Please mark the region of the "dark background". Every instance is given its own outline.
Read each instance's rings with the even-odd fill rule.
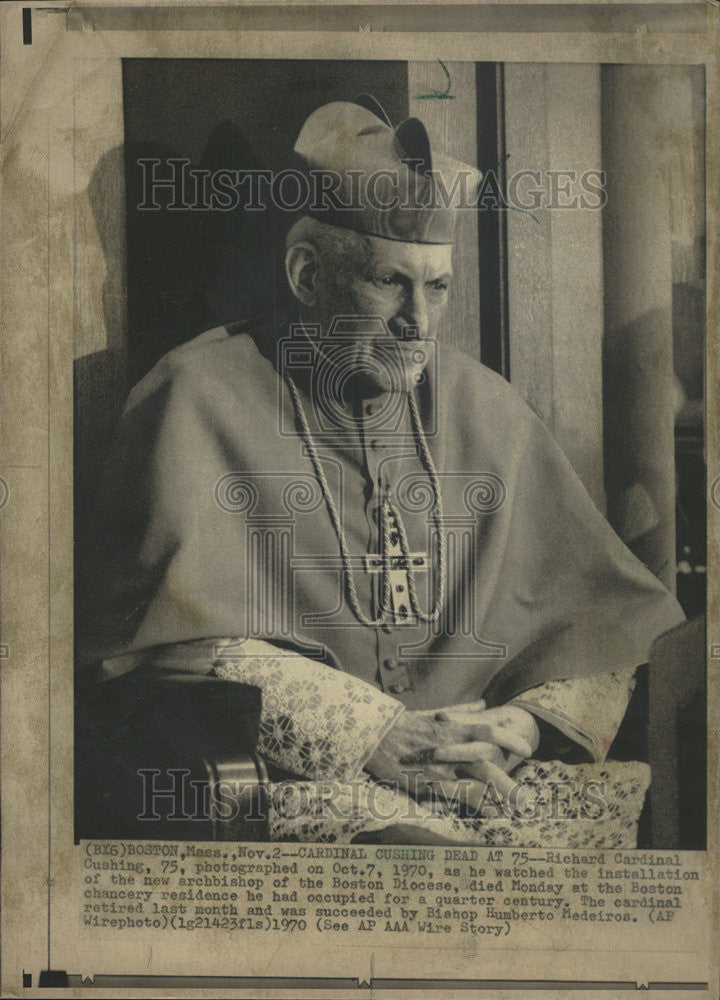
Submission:
[[[318,107],[333,100],[352,100],[361,93],[376,94],[394,124],[408,117],[407,64],[403,62],[236,60],[123,60],[126,152],[129,361],[134,382],[166,351],[197,333],[222,323],[264,314],[291,302],[278,249],[294,218],[271,209],[247,214],[242,207],[230,212],[166,211],[137,211],[143,197],[140,157],[186,157],[194,168],[279,171],[291,165],[292,146],[306,118]]]

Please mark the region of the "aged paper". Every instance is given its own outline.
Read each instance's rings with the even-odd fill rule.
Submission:
[[[717,856],[718,475],[717,364],[718,8],[716,3],[333,4],[115,3],[2,5],[0,136],[2,155],[2,456],[0,470],[2,657],[2,995],[227,996],[464,996],[615,996],[646,987],[666,997],[719,995]]]

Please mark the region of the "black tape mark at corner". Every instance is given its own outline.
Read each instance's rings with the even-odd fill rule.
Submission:
[[[22,23],[23,45],[32,45],[32,8],[22,8]]]
[[[63,988],[67,988],[69,984],[67,971],[62,970],[45,970],[40,972],[39,981],[39,988],[48,988],[52,987]]]

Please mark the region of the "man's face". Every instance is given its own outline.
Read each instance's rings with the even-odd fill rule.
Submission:
[[[413,384],[427,364],[429,352],[423,349],[424,343],[435,336],[447,305],[451,273],[451,245],[414,244],[352,234],[347,253],[342,258],[324,255],[319,264],[316,313],[329,346],[333,340],[329,336],[335,316],[355,317],[342,325],[344,367],[355,366],[377,390],[405,389]],[[369,329],[364,317],[377,317],[385,322]],[[405,384],[399,385],[399,371]]]

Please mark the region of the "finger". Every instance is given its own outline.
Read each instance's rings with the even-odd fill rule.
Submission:
[[[485,741],[474,741],[447,745],[434,749],[433,760],[440,762],[451,762],[462,763],[483,760],[498,753],[498,749],[495,744]]]
[[[450,781],[433,781],[431,785],[432,790],[436,797],[445,801],[467,806],[476,810],[481,806],[487,804],[487,788],[485,784],[473,779],[453,777]]]
[[[458,723],[456,733],[466,744],[490,744],[508,751],[524,759],[531,757],[533,752],[531,745],[526,739],[514,731],[505,727],[473,724],[464,726]],[[463,744],[457,742],[452,744],[453,750]],[[447,744],[439,749],[448,750]],[[439,757],[435,759],[454,759],[446,757]],[[460,756],[458,760],[467,759]]]
[[[435,785],[444,782],[451,782],[456,779],[455,770],[452,765],[427,765],[422,767],[412,768],[403,767],[401,771],[404,786],[414,798],[419,799],[425,798],[432,794]]]
[[[502,815],[499,811],[497,805],[485,805],[480,808],[479,813],[480,817],[485,820],[494,819],[498,819]]]
[[[491,762],[483,760],[469,765],[464,769],[475,778],[492,787],[501,798],[507,798],[515,786],[515,781],[500,768]]]
[[[524,759],[532,756],[533,750],[529,742],[510,727],[505,727],[498,725],[482,725],[471,726],[467,737],[471,741],[484,741],[492,743],[504,749],[516,754]]]
[[[510,774],[521,764],[525,762],[528,759],[525,757],[521,757],[513,753],[509,753],[501,765],[506,774]]]
[[[425,774],[428,790],[437,798],[445,802],[470,808],[477,812],[489,803],[493,804],[500,799],[499,793],[493,788],[489,789],[485,782],[465,774],[458,773],[454,765],[434,765],[426,768]]]
[[[440,784],[443,784],[449,787],[459,781],[456,765],[451,763],[446,764],[436,763],[426,765],[423,773],[424,779],[428,785],[434,787]],[[463,780],[470,780],[468,777]]]
[[[453,780],[457,777],[456,772],[456,767],[452,764],[428,764],[424,770],[424,775],[428,781],[432,781],[436,780],[447,781]]]
[[[410,753],[406,754],[399,758],[399,764],[403,766],[420,767],[435,761],[435,754],[438,746],[435,745],[427,747],[419,748],[414,750]]]
[[[446,721],[450,715],[455,716],[461,714],[473,715],[486,710],[486,703],[484,699],[473,702],[462,703],[444,707],[440,709],[431,710],[430,714],[434,714],[439,721]]]

